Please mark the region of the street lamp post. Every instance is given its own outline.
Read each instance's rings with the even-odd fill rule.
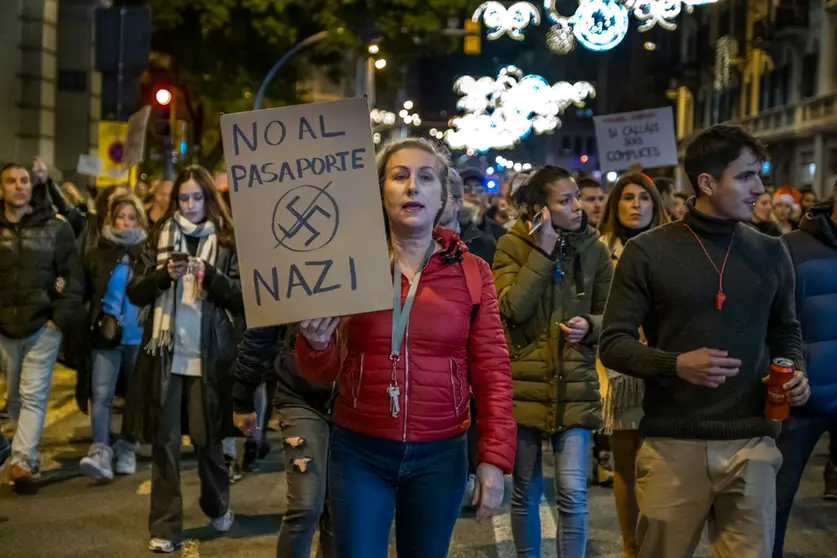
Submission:
[[[324,39],[329,36],[330,32],[326,30],[320,32],[305,39],[296,45],[278,60],[266,76],[263,81],[256,96],[254,104],[254,110],[260,110],[262,106],[265,93],[267,88],[283,65],[298,52]],[[341,32],[343,28],[339,28],[337,32]]]

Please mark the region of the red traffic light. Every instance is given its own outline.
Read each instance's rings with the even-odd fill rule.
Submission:
[[[154,97],[156,102],[159,106],[166,106],[170,104],[173,96],[171,90],[167,88],[160,88],[155,91]]]

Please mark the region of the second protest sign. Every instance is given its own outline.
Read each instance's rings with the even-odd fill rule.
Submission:
[[[651,168],[678,165],[678,157],[672,111],[669,107],[593,117],[597,141],[600,171],[623,171],[636,164],[644,168]]]
[[[392,307],[392,284],[367,100],[361,98],[325,103],[309,104],[225,115],[220,118],[248,328],[296,322],[306,319],[354,314]]]

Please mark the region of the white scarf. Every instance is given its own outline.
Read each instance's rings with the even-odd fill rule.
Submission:
[[[158,240],[157,257],[157,270],[165,269],[171,256],[175,252],[188,252],[184,235],[200,238],[196,256],[208,265],[215,266],[217,254],[217,237],[214,223],[208,220],[200,224],[191,223],[178,212],[164,224]],[[173,331],[176,301],[177,285],[173,285],[158,297],[154,306],[152,337],[144,349],[153,356],[159,348],[164,347],[171,350],[173,343]],[[190,280],[197,280],[193,275]]]

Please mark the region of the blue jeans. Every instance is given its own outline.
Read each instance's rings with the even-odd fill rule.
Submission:
[[[450,439],[418,443],[405,443],[362,435],[336,426],[332,433],[328,470],[329,499],[336,544],[336,555],[342,558],[386,558],[392,521],[395,516],[397,551],[399,558],[443,558],[447,556],[450,540],[460,509],[465,489],[467,470],[467,442],[464,434]]]
[[[31,466],[36,466],[38,462],[38,447],[44,426],[48,396],[50,391],[53,373],[61,342],[61,332],[44,327],[26,339],[11,339],[0,335],[0,369],[4,370],[7,376],[8,408],[11,418],[17,422],[17,428],[12,445],[12,462],[16,463],[24,460]]]
[[[559,521],[556,536],[558,555],[567,558],[583,558],[586,554],[588,527],[587,492],[587,480],[590,467],[590,431],[583,429],[572,429],[552,435],[551,439],[554,455],[554,473]],[[514,485],[511,501],[511,523],[518,558],[538,558],[541,553],[541,530],[539,510],[540,499],[543,493],[542,444],[543,434],[540,430],[518,425],[518,437],[513,478]]]
[[[776,444],[783,457],[783,462],[778,474],[776,482],[776,502],[777,510],[773,556],[775,558],[782,558],[785,539],[790,514],[794,499],[807,463],[816,445],[823,434],[831,429],[837,428],[837,416],[815,417],[799,417],[791,416],[783,425],[781,435],[776,439]]]
[[[139,345],[122,345],[114,349],[102,350],[93,350],[92,379],[92,410],[90,416],[93,443],[110,445],[110,432],[112,405],[117,383],[120,373],[125,374],[128,384],[135,368],[139,350]],[[125,441],[133,442],[123,429],[123,438],[129,438]]]

